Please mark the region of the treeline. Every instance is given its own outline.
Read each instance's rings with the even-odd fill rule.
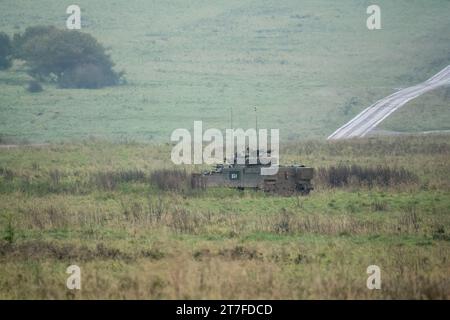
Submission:
[[[0,70],[10,68],[14,59],[25,61],[28,72],[36,81],[30,85],[30,91],[39,91],[39,82],[52,82],[63,88],[87,88],[92,89],[116,85],[124,81],[122,72],[117,72],[113,69],[114,64],[104,48],[94,37],[89,34],[73,30],[62,30],[52,26],[36,26],[27,28],[23,33],[16,33],[11,39],[6,33],[0,32]]]

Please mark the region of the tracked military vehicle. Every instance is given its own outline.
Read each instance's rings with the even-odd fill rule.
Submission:
[[[252,164],[249,160],[249,155],[245,154],[245,164],[238,164],[237,155],[235,155],[233,163],[217,164],[212,170],[201,173],[193,174],[191,181],[193,188],[226,187],[235,188],[240,190],[247,189],[256,189],[271,193],[288,195],[295,194],[307,195],[313,188],[311,181],[313,177],[314,172],[313,168],[301,165],[279,166],[277,174],[271,175],[261,175],[261,169],[265,167],[270,167],[270,162],[267,164],[262,164],[260,160],[258,150],[256,163]]]

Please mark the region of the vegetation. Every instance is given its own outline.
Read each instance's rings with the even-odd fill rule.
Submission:
[[[382,10],[382,31],[368,31],[365,25],[367,3],[357,0],[347,0],[330,3],[326,0],[308,1],[287,0],[282,3],[272,0],[258,0],[214,2],[202,0],[161,2],[150,4],[145,0],[135,0],[132,4],[119,0],[113,7],[108,0],[89,1],[81,0],[76,3],[82,8],[82,32],[90,34],[112,53],[117,70],[126,70],[128,84],[96,90],[60,90],[47,84],[44,93],[37,95],[16,93],[30,80],[21,64],[0,73],[1,104],[0,133],[7,141],[53,142],[89,139],[93,137],[115,141],[130,139],[135,141],[165,143],[175,128],[190,128],[195,120],[204,120],[204,127],[225,128],[230,126],[230,107],[233,111],[235,127],[248,128],[254,126],[254,106],[258,106],[258,123],[260,128],[279,128],[283,140],[324,138],[372,103],[392,93],[399,87],[406,87],[422,82],[449,64],[450,40],[448,12],[450,4],[448,0],[435,0],[432,5],[424,5],[425,1],[383,0],[376,1]],[[22,33],[32,25],[53,25],[60,29],[65,28],[65,8],[56,0],[27,1],[21,0],[2,0],[0,4],[2,15],[2,30],[8,34]],[[430,113],[425,130],[447,129],[449,109],[440,104],[429,104],[426,109]],[[406,122],[421,123],[415,111],[396,121],[393,131]]]
[[[40,80],[48,80],[55,79],[59,86],[65,88],[87,88],[91,89],[114,85],[118,84],[121,76],[112,69],[113,65],[103,46],[94,38],[91,35],[77,31],[65,30],[61,30],[51,26],[36,26],[27,28],[23,34],[15,34],[14,38],[15,56],[26,61],[29,68],[29,74]]]
[[[445,86],[425,94],[411,101],[407,105],[396,112],[380,124],[379,130],[394,131],[400,133],[423,132],[439,130],[448,131],[450,130],[450,112],[448,112],[449,108],[450,94],[450,86]]]
[[[330,187],[339,187],[351,185],[364,185],[370,188],[377,186],[381,186],[398,185],[404,183],[410,183],[416,181],[417,177],[409,171],[403,168],[397,169],[386,166],[378,166],[374,168],[365,168],[358,165],[350,165],[352,166],[342,165],[332,166],[328,168],[319,168],[317,174],[317,180]]]
[[[43,87],[42,86],[39,82],[35,80],[30,80],[28,84],[27,90],[32,93],[35,93],[43,91]]]
[[[0,298],[57,298],[68,299],[91,298],[291,298],[386,298],[449,299],[450,295],[448,260],[450,256],[450,198],[449,168],[450,146],[447,135],[360,140],[328,143],[313,140],[284,145],[281,159],[284,164],[301,163],[323,168],[314,182],[316,188],[308,197],[281,197],[253,191],[242,192],[222,188],[200,191],[174,187],[186,184],[190,171],[203,168],[180,168],[169,165],[170,147],[130,143],[113,144],[102,141],[32,147],[0,148],[0,240]],[[82,291],[65,290],[66,269],[72,263],[82,268]],[[366,288],[366,267],[373,264],[380,265],[382,272],[382,290],[371,291]],[[352,176],[343,184],[330,184],[329,179],[337,168],[341,168],[339,177]],[[381,167],[381,180],[374,180],[372,185],[362,178]]]
[[[356,0],[334,2],[285,0],[176,1],[76,1],[82,9],[82,32],[64,30],[65,7],[57,0],[1,0],[2,30],[0,37],[0,69],[0,106],[0,299],[180,298],[251,299],[268,298],[285,299],[369,298],[450,299],[450,179],[450,143],[447,135],[405,136],[328,142],[322,139],[372,103],[402,87],[410,86],[425,80],[449,64],[450,39],[448,14],[450,6],[449,0],[434,0],[432,6],[422,1],[376,1],[382,9],[382,30],[370,31],[365,27],[367,2]],[[224,189],[192,190],[189,183],[190,172],[204,170],[204,166],[175,167],[170,160],[169,136],[175,128],[191,128],[194,120],[202,120],[205,128],[228,128],[232,109],[234,127],[253,128],[257,106],[259,128],[280,128],[282,164],[302,163],[316,168],[315,189],[308,197],[286,197],[259,192]],[[446,87],[411,102],[387,120],[384,130],[399,131],[448,130],[449,108]],[[75,263],[82,269],[82,291],[66,290],[66,268]],[[370,290],[366,287],[368,265],[381,266],[382,290]],[[118,70],[126,69],[129,82],[117,87],[121,74],[115,72],[108,52],[113,51]],[[11,64],[11,56],[22,57]]]
[[[11,61],[12,51],[12,46],[11,41],[9,37],[6,33],[2,32],[0,32],[0,70],[8,69],[12,65]]]

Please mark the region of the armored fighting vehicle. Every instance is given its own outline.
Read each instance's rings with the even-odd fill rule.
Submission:
[[[311,181],[313,177],[314,170],[310,167],[306,167],[302,165],[279,166],[277,174],[271,175],[261,175],[261,169],[265,167],[270,167],[272,163],[262,164],[259,157],[259,151],[257,151],[257,161],[249,161],[248,150],[245,156],[245,164],[238,164],[236,153],[232,163],[217,164],[212,170],[201,173],[193,173],[191,181],[193,188],[226,187],[241,189],[253,189],[262,190],[266,192],[285,195],[296,194],[307,195],[313,188]]]

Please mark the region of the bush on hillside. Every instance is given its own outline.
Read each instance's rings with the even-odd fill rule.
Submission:
[[[28,82],[27,92],[28,91],[32,93],[35,93],[43,91],[43,88],[39,82],[35,80],[32,80]]]
[[[4,32],[0,32],[0,70],[4,70],[9,68],[12,64],[12,43],[9,36],[5,33]]]
[[[67,88],[100,88],[106,86],[111,86],[119,84],[123,73],[118,73],[113,70],[114,65],[110,58],[106,53],[104,47],[91,35],[74,30],[61,30],[51,26],[34,26],[26,29],[23,34],[16,34],[14,37],[14,51],[16,57],[25,60],[29,68],[29,74],[39,80],[56,81],[60,87]]]

